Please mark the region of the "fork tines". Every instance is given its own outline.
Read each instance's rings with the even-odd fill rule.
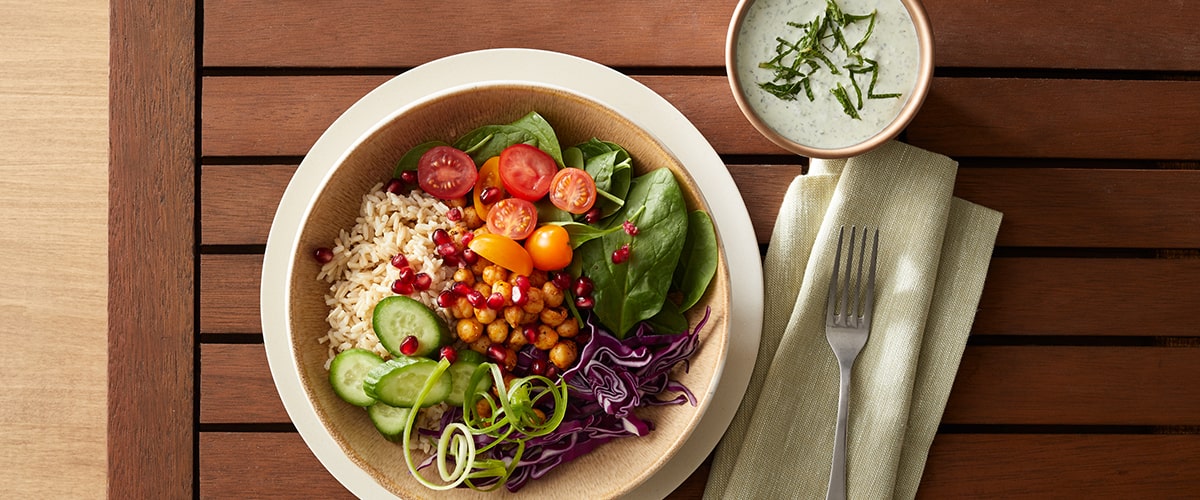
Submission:
[[[845,227],[839,229],[838,244],[829,289],[827,318],[829,326],[856,328],[869,328],[873,307],[873,302],[879,233],[877,228],[873,233],[873,241],[869,255],[866,247],[868,231],[865,227],[860,230],[852,225],[845,265],[846,272],[841,276],[842,253]],[[868,258],[870,262],[865,289],[863,282],[863,264]],[[854,268],[857,254],[858,268]],[[856,248],[856,239],[860,242]]]

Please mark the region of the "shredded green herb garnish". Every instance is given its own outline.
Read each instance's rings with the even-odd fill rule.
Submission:
[[[777,36],[776,54],[772,59],[759,64],[760,68],[772,70],[774,76],[770,82],[758,82],[759,87],[782,100],[796,100],[801,91],[810,102],[815,100],[810,76],[819,71],[827,71],[833,75],[845,75],[854,91],[853,100],[842,81],[830,91],[849,117],[860,120],[858,111],[862,109],[864,101],[862,90],[857,81],[859,75],[870,75],[870,81],[867,87],[866,99],[899,98],[901,93],[876,93],[875,89],[880,63],[862,55],[861,51],[872,35],[876,20],[876,10],[866,14],[845,14],[833,0],[827,0],[826,11],[807,23],[788,21],[787,26],[801,30],[801,36],[793,42]],[[844,29],[849,24],[866,21],[868,25],[863,37],[852,45],[846,40]],[[828,55],[840,50],[850,63],[837,66]]]

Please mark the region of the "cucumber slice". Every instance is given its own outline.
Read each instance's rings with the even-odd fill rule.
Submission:
[[[438,316],[424,304],[407,296],[396,295],[384,298],[376,305],[372,318],[372,326],[381,344],[392,354],[397,357],[405,356],[400,349],[401,344],[406,337],[411,335],[417,338],[418,348],[411,356],[425,356],[436,351],[451,340],[448,328]]]
[[[355,406],[366,407],[376,403],[376,399],[366,394],[363,388],[363,382],[367,374],[376,367],[384,364],[384,360],[373,352],[359,348],[352,348],[338,354],[331,363],[329,372],[330,382],[335,393],[345,401]]]
[[[395,407],[379,402],[367,407],[367,412],[371,420],[377,429],[384,437],[390,441],[397,442],[402,441],[404,432],[411,409],[406,407]]]
[[[436,368],[438,363],[426,358],[414,358],[402,356],[386,362],[370,371],[366,376],[363,383],[364,392],[379,401],[391,406],[402,407],[414,407],[417,398],[429,377]],[[429,407],[444,401],[452,388],[451,377],[443,375],[437,381],[423,402],[421,407]]]
[[[447,404],[460,407],[464,405],[467,389],[472,376],[478,367],[483,362],[482,355],[477,362],[471,355],[464,360],[461,355],[467,352],[475,353],[475,351],[466,351],[460,354],[460,358],[448,368],[447,373],[452,383],[452,387],[445,400]],[[483,390],[491,389],[492,384],[492,377],[488,375],[481,384]]]

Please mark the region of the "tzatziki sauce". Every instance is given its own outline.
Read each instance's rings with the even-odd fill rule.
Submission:
[[[826,0],[757,0],[746,7],[736,42],[736,71],[745,102],[766,126],[791,142],[818,149],[837,149],[857,145],[877,134],[894,120],[909,99],[916,84],[920,60],[918,36],[908,11],[901,0],[836,0],[844,14],[864,15],[876,11],[875,25],[869,39],[861,49],[861,56],[879,62],[875,94],[901,93],[900,97],[872,99],[867,97],[871,74],[857,75],[857,81],[862,93],[862,108],[858,110],[859,120],[849,116],[831,91],[840,83],[848,90],[851,101],[857,105],[858,101],[844,68],[839,75],[832,74],[824,64],[809,77],[814,100],[810,101],[802,91],[795,100],[784,100],[759,87],[759,83],[773,81],[774,71],[758,67],[760,63],[769,61],[777,55],[778,37],[794,44],[805,31],[788,25],[788,21],[802,24],[811,22],[826,11]],[[866,34],[868,22],[862,21],[848,24],[843,29],[847,42],[852,46]],[[851,61],[841,49],[824,52],[832,63],[841,66]],[[830,39],[824,43],[827,48],[833,45]]]

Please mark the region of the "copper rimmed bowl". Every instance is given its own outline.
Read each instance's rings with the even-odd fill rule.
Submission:
[[[272,369],[288,410],[310,447],[334,474],[353,491],[383,491],[404,498],[507,497],[507,491],[480,493],[464,489],[441,492],[426,489],[411,477],[400,447],[379,435],[362,409],[345,403],[332,391],[324,365],[328,357],[327,346],[316,341],[329,329],[325,299],[329,284],[316,278],[321,265],[311,257],[314,248],[329,245],[342,229],[353,227],[362,198],[374,185],[387,179],[397,161],[411,146],[434,139],[451,141],[480,125],[511,122],[535,110],[553,126],[561,145],[574,145],[595,137],[623,145],[635,160],[635,174],[659,167],[671,169],[684,191],[689,209],[710,209],[689,170],[663,143],[624,115],[601,102],[563,88],[534,83],[501,81],[474,84],[440,91],[392,113],[363,134],[332,163],[305,204],[292,240],[271,242],[265,260],[284,259],[287,276],[274,275],[264,262],[264,302],[271,293],[284,293],[283,310],[264,307],[263,320]],[[717,274],[700,304],[688,312],[690,324],[695,325],[708,307],[712,311],[688,370],[677,369],[675,374],[699,399],[698,403],[640,409],[638,413],[656,427],[648,436],[614,440],[526,485],[519,496],[579,498],[618,497],[646,481],[676,455],[706,412],[723,369],[729,344],[730,280],[726,258],[722,251]],[[340,473],[349,464],[356,470]],[[373,483],[356,490],[365,481]]]
[[[762,84],[791,84],[801,79],[777,80],[773,69],[760,66],[779,56],[780,40],[794,44],[803,38],[804,31],[787,22],[805,24],[825,16],[826,0],[741,0],[735,10],[726,39],[726,67],[733,96],[744,115],[759,132],[774,143],[792,152],[812,158],[844,158],[865,153],[896,137],[916,115],[929,89],[933,71],[933,41],[929,22],[919,0],[837,0],[844,14],[877,13],[874,20],[847,24],[844,33],[850,47],[858,40],[868,39],[859,54],[867,59],[851,60],[844,49],[840,49],[830,31],[825,31],[824,52],[828,56],[792,66],[790,55],[783,58],[783,65],[796,68],[805,73],[812,71],[806,92],[795,92],[787,99],[782,99],[762,88]],[[861,61],[877,63],[878,71],[851,76],[843,62],[857,63],[861,67]],[[834,92],[834,83],[842,84],[848,101],[857,107],[858,118],[851,118]],[[900,93],[900,98],[871,98],[870,85],[878,77],[877,95]],[[835,77],[829,67],[840,69]]]

